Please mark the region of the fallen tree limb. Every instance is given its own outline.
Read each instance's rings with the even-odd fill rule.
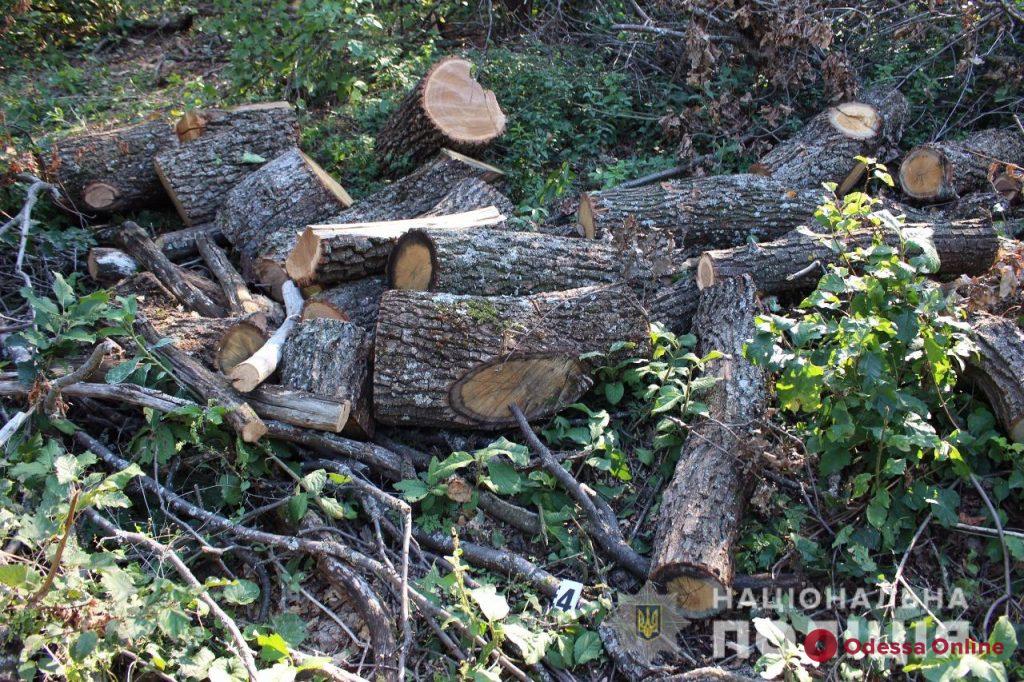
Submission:
[[[210,271],[217,278],[228,304],[229,312],[238,315],[259,312],[262,308],[254,299],[248,287],[240,275],[232,265],[225,252],[215,244],[213,240],[207,232],[200,232],[195,235],[195,241],[196,247]]]
[[[243,393],[249,392],[272,375],[279,364],[285,343],[294,326],[299,320],[303,306],[302,292],[290,281],[286,281],[282,286],[286,316],[281,325],[260,349],[246,360],[233,367],[228,374],[234,388]]]

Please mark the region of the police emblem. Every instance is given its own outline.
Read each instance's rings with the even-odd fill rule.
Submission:
[[[636,621],[636,629],[637,633],[642,639],[649,640],[656,638],[661,632],[661,606],[656,604],[638,604],[634,606]]]
[[[635,595],[619,594],[617,605],[609,614],[604,623],[614,631],[617,643],[635,659],[650,666],[660,652],[673,652],[677,650],[676,635],[690,623],[682,614],[671,595],[660,594],[653,584],[649,582]]]

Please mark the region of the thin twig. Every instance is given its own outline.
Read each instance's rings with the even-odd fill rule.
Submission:
[[[1004,580],[1004,593],[1007,601],[1012,598],[1010,555],[1007,546],[1001,519],[994,505],[975,474],[971,473],[970,478],[971,482],[982,498],[996,526],[1003,556]],[[1007,606],[1006,615],[1008,615],[1008,604]]]

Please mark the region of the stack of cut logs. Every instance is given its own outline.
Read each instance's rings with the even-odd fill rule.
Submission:
[[[503,133],[506,119],[494,96],[474,81],[467,61],[451,57],[436,64],[396,110],[376,139],[382,167],[393,177],[411,162],[419,168],[357,201],[297,147],[298,125],[291,106],[277,103],[189,113],[173,127],[157,122],[64,141],[54,149],[56,174],[69,196],[87,213],[121,213],[170,200],[188,227],[152,239],[132,221],[97,231],[110,246],[89,253],[91,276],[140,299],[141,331],[184,383],[200,396],[229,406],[228,422],[249,442],[269,432],[264,419],[368,439],[377,424],[497,430],[515,425],[514,404],[532,421],[547,418],[588,391],[595,363],[605,363],[614,344],[618,354],[643,355],[649,350],[649,322],[697,334],[701,353],[723,352],[707,371],[720,378],[705,401],[710,414],[694,426],[663,500],[650,573],[693,616],[714,612],[714,590],[732,583],[732,553],[755,453],[748,451],[767,401],[766,377],[742,358],[760,295],[807,292],[836,255],[829,238],[815,233],[813,214],[823,198],[822,182],[835,182],[841,195],[863,185],[867,169],[855,156],[895,160],[909,106],[897,91],[871,91],[822,113],[763,158],[748,174],[695,178],[587,193],[579,200],[579,238],[515,229],[500,170],[471,158]],[[1000,244],[987,205],[1018,201],[1024,134],[1009,129],[984,131],[962,142],[923,145],[904,155],[898,182],[915,209],[886,200],[885,209],[910,217],[906,229],[889,222],[841,237],[851,245],[867,245],[878,235],[895,245],[910,231],[935,247],[941,276],[979,275],[992,265]],[[982,319],[977,325],[982,357],[970,370],[1015,439],[1022,435],[1024,343],[1017,325]],[[295,440],[302,431],[287,426],[269,434]],[[212,279],[193,267],[201,260]],[[934,211],[924,204],[948,202]]]

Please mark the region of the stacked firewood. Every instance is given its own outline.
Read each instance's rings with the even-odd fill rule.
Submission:
[[[694,617],[715,612],[715,592],[733,581],[732,553],[756,453],[749,450],[767,401],[766,377],[743,358],[743,344],[751,336],[758,295],[798,293],[813,288],[823,266],[837,256],[812,220],[827,181],[842,195],[862,185],[868,168],[855,157],[896,160],[909,106],[896,91],[874,91],[821,113],[791,139],[781,143],[746,174],[693,178],[586,193],[580,198],[578,237],[514,229],[501,170],[471,158],[503,133],[506,119],[493,95],[474,80],[464,59],[445,59],[433,67],[398,108],[377,137],[382,166],[392,175],[412,162],[421,165],[374,194],[353,201],[339,183],[298,149],[296,114],[284,103],[189,113],[172,128],[157,122],[65,142],[55,152],[58,174],[70,197],[89,211],[117,213],[170,200],[188,227],[153,239],[131,221],[99,233],[110,245],[89,253],[89,273],[143,299],[141,331],[154,345],[164,336],[174,343],[153,348],[196,394],[231,408],[227,420],[247,442],[269,432],[263,419],[369,439],[378,425],[497,430],[549,417],[590,389],[593,371],[613,345],[637,356],[649,351],[649,322],[696,334],[702,354],[723,353],[707,370],[720,379],[705,400],[710,414],[694,426],[662,503],[648,575]],[[843,235],[849,245],[867,244],[877,237],[896,243],[907,228],[932,241],[942,277],[981,274],[996,258],[1000,241],[986,204],[1019,201],[1024,132],[1013,129],[983,132],[961,143],[926,144],[905,154],[898,179],[911,209],[888,197],[884,208],[909,216],[908,224]],[[977,325],[983,359],[971,367],[1014,438],[1022,434],[1021,372],[1008,379],[1005,368],[1024,368],[1024,344],[1015,325],[1009,332],[990,320]],[[209,276],[183,264],[198,255]],[[952,201],[932,211],[925,202]]]

